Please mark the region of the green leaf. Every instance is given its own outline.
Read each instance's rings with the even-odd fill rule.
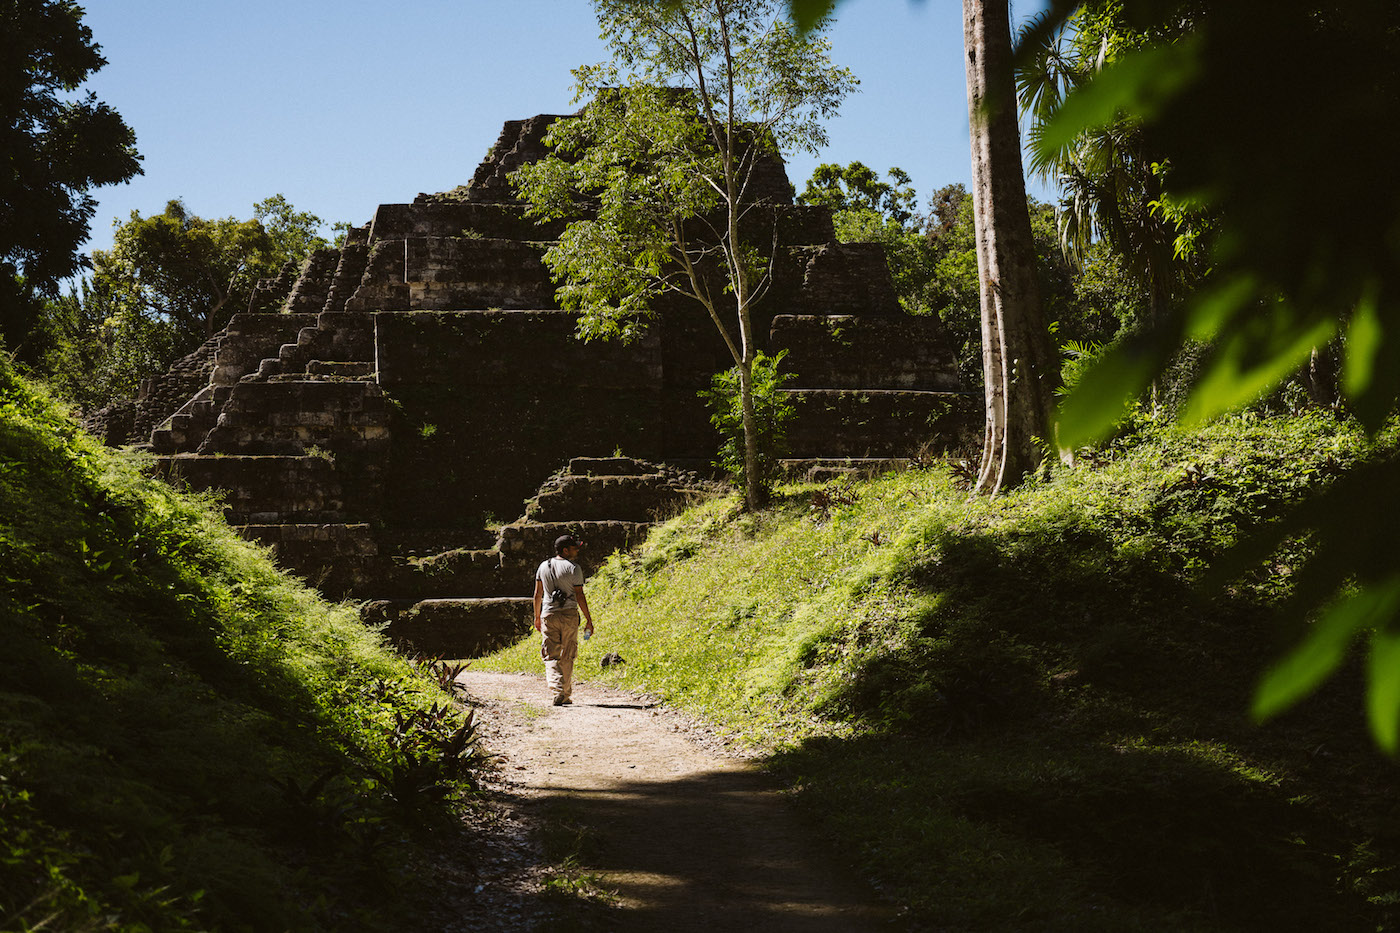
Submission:
[[[1257,720],[1264,720],[1282,712],[1317,688],[1341,663],[1354,636],[1360,630],[1381,624],[1394,617],[1400,606],[1400,575],[1380,584],[1368,586],[1329,609],[1313,624],[1305,638],[1267,672],[1256,691],[1251,711]],[[1375,688],[1374,647],[1372,692]]]
[[[1187,335],[1192,339],[1206,341],[1214,339],[1239,312],[1242,308],[1256,300],[1258,293],[1258,282],[1251,274],[1237,274],[1201,292],[1193,301],[1187,318]]]
[[[1371,383],[1383,341],[1384,331],[1374,290],[1370,290],[1362,299],[1355,310],[1347,332],[1345,369],[1342,377],[1344,389],[1349,396],[1355,397],[1364,394]]]
[[[840,0],[789,0],[789,8],[791,19],[801,34],[806,34],[814,29],[828,16],[833,13]]]
[[[1328,316],[1307,316],[1295,314],[1276,304],[1271,311],[1265,308],[1218,342],[1216,349],[1182,411],[1179,423],[1190,425],[1252,402],[1261,394],[1299,369],[1308,358],[1313,348],[1325,345],[1335,333],[1337,320]]]
[[[1085,371],[1074,388],[1061,404],[1057,429],[1057,442],[1062,449],[1074,449],[1100,440],[1109,434],[1122,417],[1126,408],[1149,384],[1156,369],[1157,360],[1140,345],[1126,342],[1110,349]]]
[[[1397,394],[1400,390],[1400,345],[1399,309],[1382,301],[1380,284],[1372,280],[1363,290],[1348,327],[1345,348],[1346,355],[1342,375],[1342,385],[1353,412],[1370,431],[1379,430],[1393,412]]]
[[[1367,702],[1368,718],[1373,736],[1377,744],[1389,754],[1395,754],[1400,736],[1400,632],[1380,628],[1373,634],[1368,661],[1369,679]],[[1392,615],[1396,607],[1392,606]]]
[[[1037,147],[1037,157],[1050,158],[1064,150],[1081,134],[1094,127],[1110,123],[1122,112],[1139,119],[1151,119],[1168,100],[1194,79],[1198,71],[1200,40],[1196,37],[1189,37],[1171,45],[1144,49],[1131,53],[1112,63],[1086,84],[1070,93],[1046,123]]]

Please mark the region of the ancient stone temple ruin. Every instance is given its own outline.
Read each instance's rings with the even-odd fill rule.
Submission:
[[[635,544],[655,517],[713,489],[710,465],[720,442],[698,392],[732,362],[704,309],[673,303],[663,309],[643,339],[630,345],[577,340],[574,313],[559,309],[542,254],[562,226],[528,219],[505,178],[510,169],[544,154],[542,136],[552,116],[510,122],[468,186],[378,208],[369,224],[351,231],[341,248],[313,254],[290,286],[264,283],[257,311],[235,315],[224,332],[151,386],[123,421],[96,425],[111,442],[147,442],[164,476],[197,487],[225,490],[227,518],[248,537],[273,545],[279,561],[331,595],[366,600],[366,612],[423,652],[468,656],[528,628],[533,568],[565,529],[586,539],[585,562],[596,566],[612,549]],[[774,160],[750,216],[775,234],[774,285],[754,321],[771,354],[786,349],[796,420],[789,433],[792,472],[891,464],[975,432],[980,404],[959,391],[952,353],[937,320],[901,312],[878,244],[837,244],[827,209],[795,206],[781,163]]]

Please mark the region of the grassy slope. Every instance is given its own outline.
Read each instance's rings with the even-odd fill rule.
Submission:
[[[1298,543],[1224,595],[1199,592],[1197,578],[1229,542],[1363,455],[1364,439],[1321,416],[1289,420],[1234,419],[1198,432],[1138,438],[1108,451],[1108,457],[993,502],[971,499],[940,472],[893,475],[855,487],[847,500],[815,511],[813,489],[792,489],[772,511],[745,517],[724,501],[691,511],[659,529],[638,556],[611,560],[589,587],[600,635],[585,646],[582,669],[593,672],[600,653],[617,650],[628,663],[598,676],[630,688],[653,691],[772,751],[768,760],[856,862],[917,921],[938,929],[1268,930],[1369,929],[1394,920],[1400,831],[1389,795],[1394,770],[1371,749],[1350,676],[1282,720],[1258,728],[1244,715],[1253,683],[1279,644],[1266,608],[1283,590],[1303,547]],[[536,647],[528,641],[479,665],[534,670]]]
[[[0,929],[396,929],[403,898],[412,896],[411,868],[424,860],[416,828],[454,788],[409,772],[407,753],[435,748],[450,725],[414,713],[446,700],[359,623],[352,608],[330,605],[279,572],[259,549],[239,540],[208,505],[143,477],[137,462],[99,447],[39,393],[0,367]]]

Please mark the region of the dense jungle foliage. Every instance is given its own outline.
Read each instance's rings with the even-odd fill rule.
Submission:
[[[387,649],[350,606],[332,605],[276,568],[263,550],[238,538],[208,500],[186,495],[144,475],[138,458],[101,448],[50,399],[0,363],[0,910],[0,928],[9,930],[396,929],[430,905],[434,859],[456,839],[452,815],[472,796],[475,729],[442,691],[431,664],[414,665]]]

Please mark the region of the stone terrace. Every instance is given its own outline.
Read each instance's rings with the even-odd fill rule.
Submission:
[[[436,655],[466,656],[527,630],[534,567],[563,529],[583,534],[591,562],[638,541],[654,515],[716,488],[703,479],[719,443],[698,392],[731,363],[705,311],[676,302],[664,308],[644,338],[633,344],[583,343],[574,338],[576,315],[559,309],[540,255],[561,227],[532,222],[512,199],[504,173],[544,152],[540,139],[553,116],[508,122],[493,152],[463,189],[378,208],[370,224],[352,231],[340,251],[312,255],[282,299],[281,313],[238,313],[202,358],[209,379],[147,436],[164,475],[195,487],[225,489],[228,519],[329,595],[367,600],[367,616],[389,623],[390,634]],[[866,469],[889,465],[980,432],[980,401],[960,392],[950,347],[936,318],[906,316],[899,307],[879,246],[836,243],[828,211],[793,205],[780,161],[765,169],[774,179],[749,215],[759,242],[776,242],[773,289],[754,318],[771,354],[786,348],[797,418],[789,434],[793,462],[808,468]]]

